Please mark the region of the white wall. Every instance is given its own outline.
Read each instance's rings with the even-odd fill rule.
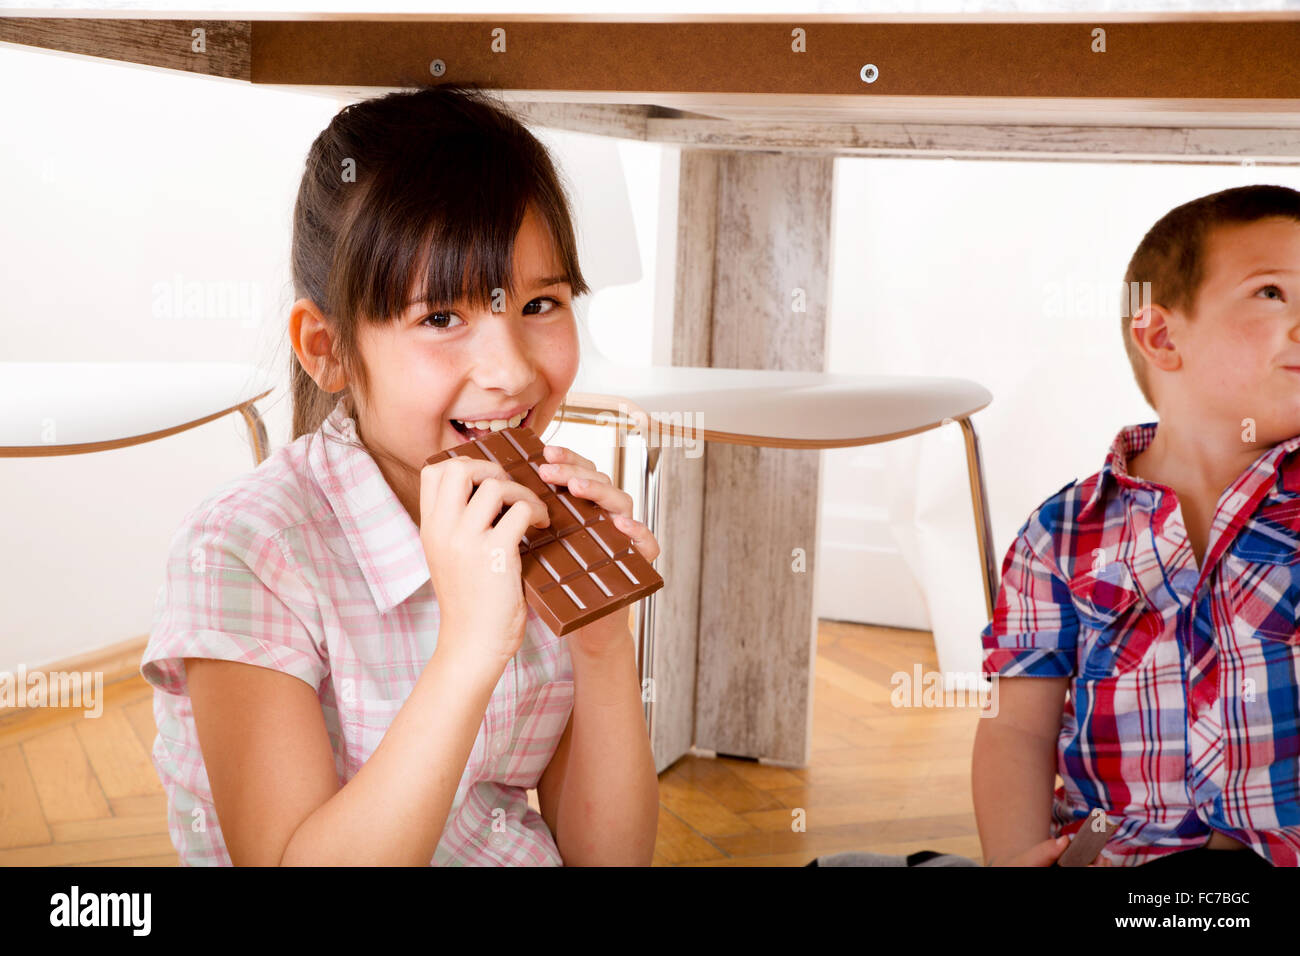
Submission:
[[[0,232],[0,360],[218,360],[256,362],[284,370],[291,351],[276,351],[290,294],[287,257],[292,205],[307,146],[337,109],[332,99],[267,91],[228,81],[7,46],[0,48],[0,80],[6,121],[0,125],[0,188],[3,192],[4,227]],[[4,546],[0,557],[0,669],[38,666],[148,633],[167,543],[184,512],[211,489],[254,465],[245,429],[234,415],[165,439],[121,450],[54,458],[0,459]],[[152,316],[153,285],[181,280],[252,283],[261,305],[259,317],[161,320]],[[289,435],[289,411],[283,390],[261,404],[272,442],[280,445]]]

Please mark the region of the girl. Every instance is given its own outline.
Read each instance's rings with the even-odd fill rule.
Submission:
[[[290,315],[294,439],[251,472],[217,490],[187,515],[174,540],[141,675],[156,688],[153,761],[169,797],[169,829],[183,864],[649,865],[656,836],[658,793],[627,616],[613,613],[559,640],[524,603],[517,547],[527,527],[550,522],[539,498],[492,463],[454,459],[423,467],[427,457],[505,423],[543,432],[558,411],[577,371],[579,349],[571,296],[590,292],[579,269],[567,200],[545,147],[482,89],[445,84],[360,102],[342,110],[312,144],[297,199],[291,255],[296,299]],[[547,445],[542,478],[607,508],[649,562],[660,552],[647,527],[631,519],[631,500],[588,460],[565,448]],[[526,799],[535,787],[540,815]]]

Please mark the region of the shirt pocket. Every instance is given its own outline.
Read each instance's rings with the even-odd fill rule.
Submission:
[[[1297,613],[1300,608],[1300,533],[1295,526],[1300,523],[1300,504],[1289,503],[1284,508],[1262,513],[1252,518],[1242,529],[1226,554],[1223,563],[1233,631],[1238,639],[1254,638],[1300,646],[1300,629],[1297,625]]]
[[[1072,598],[1079,625],[1077,655],[1080,679],[1097,680],[1133,671],[1142,664],[1161,632],[1155,610],[1145,602],[1131,568],[1126,561],[1113,560],[1095,571],[1091,569],[1070,583]]]
[[[518,714],[516,723],[518,730],[510,749],[502,759],[503,769],[497,780],[507,785],[530,789],[535,787],[554,754],[565,731],[572,711],[574,695],[574,680],[554,680],[544,685],[537,694],[534,704]]]

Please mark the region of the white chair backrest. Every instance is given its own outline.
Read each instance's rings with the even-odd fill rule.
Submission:
[[[576,392],[591,391],[600,391],[604,386],[596,383],[608,383],[610,376],[610,370],[615,366],[597,347],[592,337],[588,322],[589,309],[592,296],[584,296],[573,299],[573,306],[580,344],[580,360],[579,369],[571,390]]]
[[[642,274],[641,259],[626,177],[617,142],[609,137],[563,132],[535,127],[532,132],[547,145],[560,171],[572,206],[579,259],[584,276],[592,290],[590,295],[574,298],[574,309],[581,349],[580,367],[572,391],[584,391],[584,382],[607,378],[601,373],[615,366],[596,348],[590,326],[591,303],[604,288],[640,281]]]
[[[610,137],[535,129],[535,134],[544,141],[560,169],[573,211],[579,258],[583,273],[594,293],[609,287],[639,281],[642,275],[641,260],[627,183],[617,143]]]

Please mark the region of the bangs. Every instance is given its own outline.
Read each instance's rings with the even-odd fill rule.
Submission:
[[[547,186],[557,176],[545,154],[533,149],[521,150],[518,140],[506,146],[479,129],[470,134],[429,138],[425,149],[409,148],[381,163],[373,176],[359,191],[331,273],[337,280],[338,304],[344,311],[379,325],[394,321],[418,300],[431,309],[448,308],[461,301],[490,310],[496,288],[513,299],[518,278],[512,274],[515,239],[529,206],[533,206],[551,240],[557,275],[563,276],[577,296],[589,291],[580,272],[565,199]]]

